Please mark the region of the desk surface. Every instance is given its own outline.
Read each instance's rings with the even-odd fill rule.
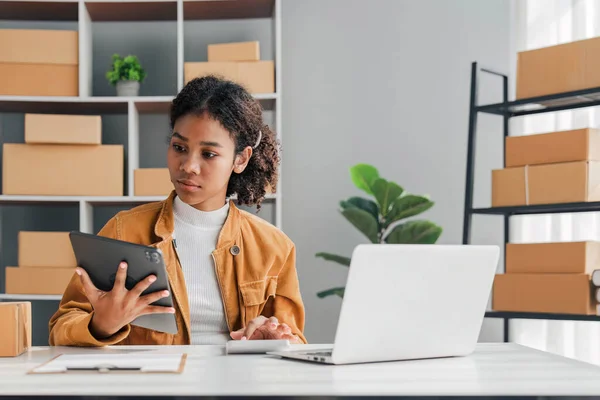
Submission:
[[[580,395],[585,396],[600,395],[600,368],[595,366],[513,344],[479,344],[475,352],[467,357],[337,366],[321,365],[263,355],[224,355],[224,348],[220,346],[158,347],[119,347],[90,349],[38,347],[17,358],[0,358],[0,396],[52,395],[57,396],[170,396],[174,397],[233,396],[325,396],[336,397],[361,395],[366,396],[405,396],[412,395],[435,396],[468,395],[491,396],[508,395],[539,396]],[[124,351],[186,352],[188,356],[185,371],[181,374],[89,374],[27,375],[27,371],[60,353],[87,353]],[[318,348],[323,346],[306,346],[312,348]]]

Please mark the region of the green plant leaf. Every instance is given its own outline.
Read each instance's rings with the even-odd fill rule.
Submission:
[[[368,212],[358,208],[354,207],[343,209],[342,213],[346,219],[350,222],[369,239],[373,243],[378,243],[378,238],[379,224],[377,220]]]
[[[128,64],[137,64],[138,62],[137,56],[129,55],[125,57],[123,61]]]
[[[345,290],[345,288],[343,287],[335,287],[337,288],[332,288],[324,291],[318,292],[317,295],[319,298],[323,298],[328,296],[335,295],[340,296],[338,297],[343,298]]]
[[[359,197],[352,197],[347,200],[340,203],[341,207],[344,209],[351,207],[356,207],[363,210],[368,212],[373,215],[376,220],[379,220],[379,208],[377,204],[371,200]]]
[[[365,164],[357,164],[350,169],[351,178],[355,186],[369,194],[373,194],[372,189],[372,182],[379,177],[379,173],[377,169],[371,165]]]
[[[377,178],[373,183],[372,187],[373,193],[376,198],[383,216],[386,217],[389,211],[390,205],[403,193],[404,189],[395,183],[393,182],[389,182],[382,178]]]
[[[390,233],[385,237],[385,242],[389,244],[434,244],[440,236],[442,232],[442,228],[429,221],[423,220],[416,220],[407,222],[394,227]]]
[[[351,259],[347,257],[337,255],[329,253],[321,252],[314,256],[322,258],[328,261],[333,261],[345,266],[350,266]]]
[[[426,197],[414,195],[407,195],[396,199],[395,199],[391,206],[390,210],[387,216],[386,227],[396,221],[417,215],[427,210],[435,204]]]

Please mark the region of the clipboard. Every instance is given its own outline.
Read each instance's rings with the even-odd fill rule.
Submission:
[[[179,374],[183,372],[187,358],[187,353],[181,353],[172,354],[164,353],[148,353],[142,354],[138,353],[134,354],[130,353],[112,353],[110,354],[61,354],[31,369],[27,374],[49,374],[82,373],[156,373]]]

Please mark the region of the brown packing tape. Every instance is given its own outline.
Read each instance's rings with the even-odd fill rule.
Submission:
[[[22,349],[27,349],[27,334],[26,329],[20,328],[26,326],[27,317],[26,319],[24,308],[23,305],[19,305],[18,320],[19,332],[18,330],[19,336],[19,348]]]
[[[24,302],[20,304],[21,312],[21,325],[23,328],[23,335],[21,335],[23,342],[23,347],[25,351],[30,349],[32,346],[32,315],[31,302]]]
[[[529,205],[530,204],[529,187],[530,187],[529,182],[529,165],[525,165],[523,169],[524,171],[525,192],[525,205]]]

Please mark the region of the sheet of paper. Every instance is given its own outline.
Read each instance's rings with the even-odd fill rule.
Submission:
[[[63,354],[48,362],[33,369],[31,373],[54,373],[67,372],[85,369],[96,370],[100,372],[117,370],[127,370],[135,372],[156,372],[175,373],[179,371],[184,353],[172,354],[166,354],[114,353],[112,354],[85,354],[69,355]]]

